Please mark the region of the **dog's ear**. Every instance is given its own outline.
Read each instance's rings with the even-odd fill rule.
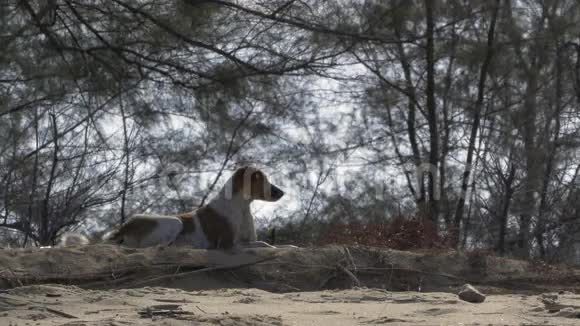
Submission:
[[[236,170],[232,178],[233,186],[232,184],[233,189],[233,193],[239,193],[245,191],[251,192],[251,175],[256,170],[248,165],[246,165]]]
[[[232,177],[232,192],[235,194],[240,192],[243,190],[244,180],[244,176],[246,172],[247,168],[248,167],[244,167],[237,169]]]
[[[249,178],[249,184],[251,188],[251,198],[261,200],[266,200],[270,197],[271,189],[271,185],[267,177],[261,170],[258,169],[248,170]]]
[[[265,174],[259,169],[249,166],[244,166],[244,167],[237,169],[232,178],[232,186],[233,193],[241,193],[248,199],[269,200],[273,200],[272,195],[274,195],[276,201],[278,199],[284,194],[281,190],[277,191],[273,194],[272,193],[273,188]]]

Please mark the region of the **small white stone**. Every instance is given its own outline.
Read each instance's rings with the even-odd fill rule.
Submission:
[[[556,316],[566,318],[578,318],[580,315],[580,311],[577,310],[571,307],[567,307],[562,309],[557,313],[556,312]]]
[[[459,298],[462,300],[473,303],[481,303],[485,301],[486,297],[486,296],[477,290],[476,288],[469,284],[465,284],[461,289],[458,294]]]

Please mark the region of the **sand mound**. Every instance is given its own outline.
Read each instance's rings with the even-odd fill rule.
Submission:
[[[527,291],[539,293],[550,290],[571,290],[580,289],[580,270],[550,267],[538,269],[537,265],[522,261],[483,255],[465,255],[454,252],[438,253],[418,253],[364,248],[324,247],[326,248],[273,250],[268,248],[247,250],[239,254],[232,254],[219,251],[196,250],[183,247],[156,247],[144,249],[131,249],[108,245],[96,245],[74,248],[28,249],[0,250],[0,287],[7,288],[35,284],[55,283],[96,289],[109,288],[127,288],[147,286],[161,286],[192,290],[203,290],[225,288],[256,288],[274,292],[313,291],[324,289],[345,289],[362,286],[400,291],[435,291],[454,292],[466,282],[485,288],[488,293],[500,293],[505,289],[520,292]]]

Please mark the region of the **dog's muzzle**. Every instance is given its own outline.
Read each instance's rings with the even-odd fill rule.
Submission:
[[[270,193],[272,201],[276,201],[283,197],[284,195],[284,191],[283,191],[279,188],[273,185],[271,185],[271,188]]]

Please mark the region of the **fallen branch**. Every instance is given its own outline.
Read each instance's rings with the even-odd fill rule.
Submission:
[[[337,265],[339,269],[341,269],[344,273],[348,275],[357,287],[361,287],[361,283],[357,277],[349,270],[343,266],[339,264],[340,265]]]
[[[180,315],[194,315],[194,313],[187,311],[183,311],[179,305],[158,305],[154,306],[150,306],[138,312],[141,318],[151,318],[159,316],[174,318]]]
[[[348,247],[344,247],[343,250],[345,254],[346,258],[347,256],[348,261],[352,267],[355,273],[357,271],[357,267],[355,263],[354,259],[349,250]]]
[[[69,319],[77,319],[79,318],[75,316],[64,312],[62,311],[46,307],[44,307],[45,310],[61,317],[63,317]]]

